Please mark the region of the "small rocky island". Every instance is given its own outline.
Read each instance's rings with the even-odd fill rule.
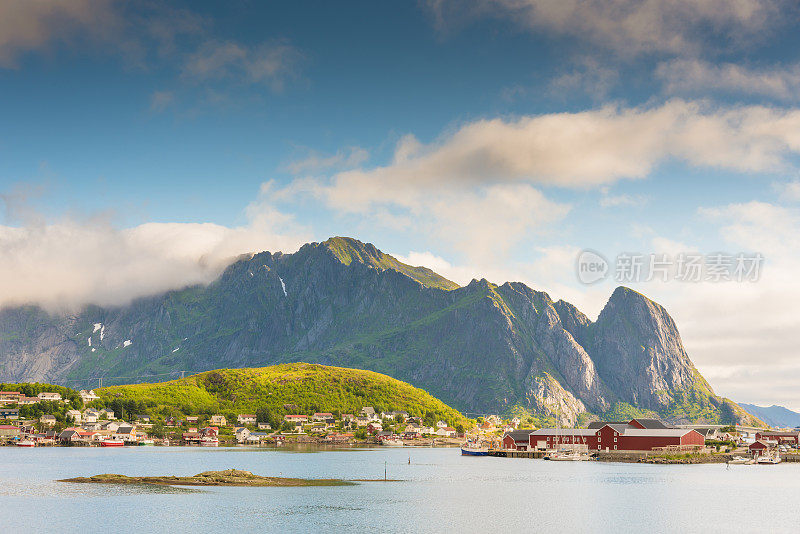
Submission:
[[[244,470],[229,469],[221,471],[206,471],[193,476],[129,476],[117,474],[102,474],[89,477],[78,477],[59,480],[61,482],[113,484],[120,484],[124,485],[133,484],[173,485],[190,486],[238,486],[271,487],[331,486],[341,486],[354,485],[354,482],[338,479],[310,479],[260,476]]]

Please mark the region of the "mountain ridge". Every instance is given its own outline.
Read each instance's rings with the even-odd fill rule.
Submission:
[[[800,413],[791,410],[782,406],[774,405],[766,407],[745,403],[738,403],[741,407],[771,426],[781,428],[800,428]]]
[[[461,287],[429,269],[408,266],[370,244],[350,238],[335,237],[321,243],[308,243],[292,254],[263,252],[238,258],[211,285],[190,287],[145,298],[115,309],[90,306],[70,317],[51,317],[35,306],[0,310],[0,373],[7,378],[63,380],[95,376],[121,376],[178,370],[197,372],[223,367],[249,367],[301,361],[372,370],[418,385],[459,410],[476,413],[519,409],[544,417],[561,416],[565,423],[616,412],[656,414],[678,421],[750,420],[750,416],[732,402],[717,396],[689,360],[673,320],[662,306],[627,288],[617,288],[594,323],[570,304],[516,281],[497,285],[481,278]]]

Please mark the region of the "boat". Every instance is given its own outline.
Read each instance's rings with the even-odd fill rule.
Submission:
[[[17,441],[16,446],[23,447],[35,447],[36,445],[37,444],[33,441],[29,440],[22,440],[18,442]]]
[[[757,464],[762,465],[772,465],[780,463],[782,461],[779,454],[777,453],[773,455],[764,455],[759,457],[756,461]]]
[[[391,447],[403,447],[404,445],[403,441],[399,439],[385,439],[381,441],[381,445]]]
[[[139,441],[138,444],[140,446],[153,446],[154,444],[154,440],[150,439],[144,439],[146,440]]]
[[[582,453],[576,450],[563,450],[563,449],[549,454],[543,459],[553,461],[586,461],[590,460],[590,456],[586,453]]]
[[[461,448],[461,454],[468,456],[488,456],[488,447],[482,445],[478,443],[467,441]]]
[[[122,447],[124,444],[123,440],[109,439],[107,440],[100,441],[100,445],[103,447]]]
[[[214,437],[203,437],[200,442],[201,447],[202,446],[206,446],[215,447],[219,445],[219,441],[218,438]]]
[[[727,462],[728,464],[737,465],[752,465],[756,463],[753,459],[740,456],[736,456]]]

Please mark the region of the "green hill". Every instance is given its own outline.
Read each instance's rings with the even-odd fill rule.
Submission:
[[[375,372],[303,363],[291,363],[261,368],[227,369],[215,370],[168,382],[105,387],[94,390],[101,398],[98,404],[115,407],[118,412],[124,409],[126,413],[141,413],[158,416],[205,414],[269,413],[272,418],[289,413],[311,414],[315,412],[348,413],[358,414],[363,406],[372,406],[377,411],[405,411],[414,416],[446,421],[452,426],[469,423],[464,416],[423,390],[387,376]],[[285,404],[298,407],[285,408]]]

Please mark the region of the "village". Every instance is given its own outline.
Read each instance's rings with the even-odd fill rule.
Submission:
[[[146,414],[116,414],[110,408],[92,408],[100,398],[91,390],[81,390],[79,399],[64,399],[59,392],[43,391],[32,397],[17,391],[0,391],[0,444],[25,447],[58,446],[218,446],[222,445],[279,446],[294,444],[320,445],[441,446],[462,446],[462,453],[491,456],[556,459],[559,451],[569,451],[571,457],[618,461],[656,461],[661,458],[762,463],[799,460],[800,430],[747,427],[739,425],[671,425],[658,419],[634,418],[628,421],[593,421],[585,428],[524,428],[519,416],[505,419],[495,415],[479,417],[473,428],[451,427],[447,422],[412,416],[406,411],[380,412],[366,405],[357,414],[324,412],[304,414],[293,404],[284,405],[285,413],[277,424],[261,420],[256,414],[236,414],[235,418],[221,414],[202,414],[158,419]],[[34,419],[23,417],[24,406],[61,407],[59,417],[45,413]]]
[[[259,421],[256,414],[237,414],[235,422],[222,414],[167,417],[162,421],[145,414],[130,414],[123,418],[107,408],[66,409],[61,423],[55,415],[44,414],[35,419],[21,417],[21,407],[41,403],[57,403],[68,405],[70,401],[55,392],[40,392],[37,397],[28,397],[18,391],[1,391],[0,396],[0,444],[26,447],[47,446],[96,446],[107,447],[160,445],[195,445],[204,446],[237,445],[333,444],[342,445],[363,443],[388,446],[418,445],[457,446],[463,441],[464,431],[460,424],[458,430],[444,421],[427,421],[403,411],[376,412],[372,406],[364,406],[358,414],[321,412],[311,414],[291,413],[283,415],[278,428],[265,421]],[[80,390],[80,397],[84,406],[100,398],[91,390]],[[285,410],[298,410],[296,405],[286,404]]]

